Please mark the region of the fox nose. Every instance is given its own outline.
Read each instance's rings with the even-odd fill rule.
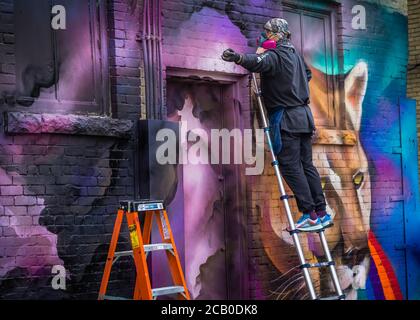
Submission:
[[[354,250],[363,250],[368,248],[368,229],[363,223],[361,215],[361,212],[354,212],[350,219],[346,219],[341,225],[342,234],[344,242],[344,252],[346,253],[350,252]]]

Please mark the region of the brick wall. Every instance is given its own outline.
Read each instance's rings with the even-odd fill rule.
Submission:
[[[0,81],[2,121],[0,139],[0,219],[1,225],[0,298],[30,298],[34,299],[53,298],[96,298],[102,274],[119,200],[134,195],[134,137],[127,139],[117,139],[110,137],[46,134],[3,135],[3,111],[38,112],[34,109],[21,107],[15,103],[14,48],[14,14],[13,1],[0,1],[0,59],[1,63]],[[141,8],[141,2],[132,3],[128,1],[107,1],[107,10],[110,87],[112,117],[134,121],[140,117],[140,46],[136,39]],[[124,259],[111,279],[110,291],[117,285],[128,290],[118,290],[122,294],[130,295],[134,277],[131,260]],[[68,275],[66,291],[51,289],[52,265],[64,265]],[[123,235],[122,246],[126,245]]]
[[[409,68],[412,69],[408,71],[407,84],[407,95],[412,98],[417,100],[417,128],[420,128],[420,101],[420,66],[417,65],[420,63],[420,1],[412,0],[408,2],[408,8],[409,42]],[[420,162],[420,151],[419,153],[419,164]],[[420,136],[420,129],[419,131],[419,138]]]
[[[141,21],[141,14],[142,6],[140,2],[121,1],[109,1],[108,5],[109,17],[110,52],[111,60],[110,66],[112,101],[119,118],[120,113],[123,118],[135,119],[138,118],[140,101],[140,69],[142,58],[140,44],[136,39]]]
[[[134,194],[134,140],[92,136],[45,134],[6,135],[0,134],[0,298],[96,298],[118,202]],[[405,95],[406,59],[403,36],[397,38],[395,44],[389,42],[390,26],[404,32],[404,18],[399,12],[394,14],[371,1],[362,2],[368,9],[368,31],[351,30],[352,6],[360,2],[342,1],[337,10],[338,54],[341,60],[339,72],[363,81],[365,65],[369,79],[366,96],[363,92],[363,111],[360,130],[353,130],[356,137],[352,143],[345,144],[342,130],[323,131],[327,138],[318,137],[314,145],[314,161],[321,174],[330,178],[326,191],[331,206],[341,204],[337,211],[337,227],[329,231],[329,236],[340,271],[340,275],[348,285],[353,281],[353,266],[371,263],[372,259],[363,251],[354,250],[350,257],[343,253],[347,237],[366,246],[367,229],[371,228],[380,242],[391,256],[394,270],[405,270],[403,251],[393,250],[402,237],[402,181],[399,127],[393,124],[398,123],[397,98]],[[163,50],[164,78],[175,69],[184,68],[198,72],[205,71],[204,75],[227,73],[242,80],[237,88],[242,114],[243,128],[258,126],[255,113],[250,107],[252,102],[245,71],[232,64],[228,66],[217,58],[226,46],[248,52],[254,52],[255,39],[261,31],[261,26],[275,13],[282,14],[281,2],[264,0],[243,1],[165,0],[163,4]],[[269,156],[267,152],[264,175],[246,178],[245,221],[242,231],[246,231],[249,278],[246,283],[250,290],[243,296],[253,299],[305,298],[305,288],[280,295],[295,278],[283,277],[296,263],[296,253],[285,230],[285,218]],[[145,117],[145,88],[141,46],[136,37],[141,25],[142,1],[107,0],[107,15],[111,109],[113,118],[134,120]],[[2,113],[0,132],[4,129],[3,111],[35,111],[15,104],[14,10],[12,1],[0,0],[0,106]],[[131,260],[127,257],[118,264],[110,285],[111,293],[118,288],[118,295],[132,293],[134,270]],[[51,267],[55,264],[65,265],[69,275],[66,291],[52,291],[51,286]],[[360,192],[354,188],[352,176],[339,173],[358,160],[353,169],[362,168],[365,182]],[[306,258],[315,262],[317,242],[310,236],[303,236]],[[368,212],[356,233],[350,238],[354,216],[344,216],[341,212]],[[418,86],[409,83],[415,76],[410,73],[408,89],[410,93]],[[318,284],[323,281],[319,274],[313,273]],[[405,284],[405,279],[398,273],[398,281]],[[369,285],[379,287],[380,283],[376,280]],[[419,7],[411,2],[408,10]],[[415,34],[412,30],[414,24],[410,22],[410,34]],[[292,212],[297,211],[292,201]],[[340,77],[343,86],[346,77]],[[358,100],[357,94],[349,100]],[[411,15],[412,22],[418,15]],[[122,248],[128,245],[123,241]]]
[[[2,1],[0,4],[0,14],[2,18],[1,43],[1,68],[0,72],[2,88],[4,87],[1,101],[3,105],[8,98],[7,92],[12,92],[14,88],[15,78],[15,70],[14,45],[13,17],[13,1]]]
[[[342,227],[329,230],[327,234],[336,255],[335,260],[340,261],[339,253],[344,244],[342,230],[347,228],[351,218],[342,214],[355,214],[360,205],[361,213],[366,218],[360,223],[365,232],[358,232],[354,229],[353,241],[363,243],[362,247],[367,248],[367,230],[381,230],[382,220],[393,213],[396,220],[402,223],[400,204],[389,199],[401,193],[401,172],[392,173],[382,168],[387,165],[387,161],[375,161],[376,156],[395,158],[393,148],[400,145],[399,134],[387,134],[379,128],[383,126],[368,115],[375,109],[388,121],[399,117],[397,110],[398,96],[405,96],[405,52],[396,48],[392,53],[378,57],[376,48],[387,47],[386,31],[382,26],[384,22],[392,23],[393,17],[386,15],[383,10],[377,11],[366,3],[367,9],[377,13],[368,20],[368,28],[375,32],[354,31],[351,27],[352,17],[351,10],[354,3],[344,1],[338,11],[338,48],[343,48],[341,52],[345,72],[350,72],[362,59],[367,62],[369,80],[366,95],[363,92],[363,111],[360,132],[356,131],[357,137],[356,147],[323,141],[316,142],[314,146],[314,162],[322,176],[329,176],[329,170],[341,171],[352,163],[351,159],[358,153],[365,153],[367,163],[359,163],[365,170],[369,167],[371,186],[364,185],[364,193],[356,196],[343,190],[354,186],[338,187],[342,205],[334,208],[334,187],[327,185],[325,190],[329,203]],[[289,251],[291,240],[284,232],[286,225],[283,207],[279,200],[279,195],[273,171],[270,167],[269,155],[267,152],[264,176],[249,179],[247,199],[249,211],[248,239],[250,264],[250,298],[299,298],[304,291],[287,293],[287,277],[277,282],[279,276],[291,270],[296,264],[296,253]],[[392,240],[378,232],[381,243],[388,247],[394,241],[403,241],[402,228],[396,226],[393,230],[396,237]],[[310,239],[303,238],[302,242],[306,250],[306,257],[315,261],[314,249]],[[397,79],[392,85],[392,96],[387,95],[377,84],[382,82],[391,83],[393,79]],[[393,58],[397,61],[394,69],[386,75],[376,72],[380,65],[394,65]],[[397,252],[392,253],[396,268],[404,265],[404,255]],[[349,268],[346,262],[341,261],[340,276]],[[341,176],[341,182],[351,182],[351,177]],[[312,272],[316,283],[320,282],[318,273]],[[384,147],[375,149],[371,145],[379,142]],[[292,212],[297,212],[292,200]],[[351,292],[350,298],[355,298],[355,292]],[[287,294],[279,295],[284,289]],[[374,281],[375,286],[380,285]]]

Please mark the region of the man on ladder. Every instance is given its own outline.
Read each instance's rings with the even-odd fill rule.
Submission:
[[[256,54],[239,54],[230,49],[225,50],[222,57],[225,61],[234,62],[253,72],[261,73],[261,81],[262,95],[269,119],[273,141],[273,147],[279,163],[282,175],[294,193],[299,211],[303,213],[296,225],[297,230],[310,231],[318,230],[332,223],[331,215],[326,212],[326,204],[319,174],[312,161],[312,145],[311,138],[315,128],[313,117],[309,105],[309,87],[308,83],[311,79],[311,72],[302,58],[290,42],[291,35],[286,19],[275,18],[268,21],[264,27],[265,31],[260,38],[260,47]],[[274,40],[277,44],[275,49],[271,50],[262,49],[265,40]]]
[[[332,225],[332,218],[326,211],[326,204],[319,174],[312,162],[312,144],[311,140],[315,127],[313,118],[309,105],[309,82],[311,78],[311,72],[302,58],[290,42],[291,35],[286,19],[275,18],[268,21],[264,27],[265,31],[258,40],[259,46],[256,54],[240,54],[231,49],[223,51],[222,59],[229,62],[234,62],[251,71],[262,121],[272,160],[273,166],[279,187],[282,201],[285,207],[291,235],[296,248],[304,277],[311,299],[318,299],[309,271],[310,268],[329,268],[336,294],[323,300],[345,299],[325,236],[324,229]],[[299,232],[317,232],[327,261],[315,263],[307,263],[298,236]],[[302,215],[295,225],[288,201],[292,196],[287,195],[282,180],[282,174],[293,192]],[[258,88],[255,72],[261,73],[262,92]],[[262,97],[268,112],[270,125],[268,124],[263,106]]]

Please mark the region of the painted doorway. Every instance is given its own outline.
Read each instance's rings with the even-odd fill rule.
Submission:
[[[242,203],[243,185],[240,175],[240,165],[236,165],[231,161],[222,163],[222,145],[220,138],[218,146],[212,136],[212,129],[219,133],[221,129],[232,130],[238,122],[234,94],[235,83],[221,83],[211,78],[168,76],[166,88],[167,98],[167,120],[181,123],[180,134],[186,144],[187,157],[180,166],[182,177],[178,182],[178,189],[182,189],[183,196],[173,201],[183,201],[184,233],[184,256],[186,281],[193,299],[230,299],[243,297],[244,277],[238,276],[239,270],[243,268],[244,247],[241,228],[245,224],[239,221],[245,218],[245,207]],[[233,160],[234,139],[230,139],[230,150],[225,150]]]

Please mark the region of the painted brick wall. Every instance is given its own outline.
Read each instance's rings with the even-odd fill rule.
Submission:
[[[2,121],[0,139],[0,221],[1,231],[0,274],[0,298],[30,298],[34,299],[53,298],[85,298],[96,299],[119,200],[126,199],[134,194],[134,137],[128,140],[105,137],[47,134],[3,135],[3,111],[15,111],[38,112],[30,108],[24,108],[15,104],[14,99],[15,82],[14,35],[14,14],[13,1],[0,1],[0,58],[1,64],[0,81]],[[107,1],[107,17],[109,44],[109,71],[111,82],[111,107],[113,118],[134,120],[140,118],[140,62],[141,57],[140,46],[136,40],[141,2],[132,3],[127,1]],[[128,289],[118,292],[130,294],[134,276],[130,258],[121,262],[110,282],[110,291],[116,286]],[[64,265],[67,271],[67,287],[65,291],[51,289],[51,269],[53,265]],[[124,235],[122,245],[126,245]]]
[[[109,9],[109,22],[110,28],[109,32],[110,38],[110,53],[111,57],[110,70],[111,81],[112,85],[111,90],[113,97],[113,105],[117,114],[122,114],[124,118],[134,119],[138,118],[140,99],[139,91],[140,83],[141,49],[140,45],[136,38],[138,34],[141,21],[141,13],[142,7],[141,2],[120,1],[109,1],[108,7]]]
[[[332,183],[347,183],[348,187],[327,186],[326,192],[333,198],[335,190],[340,194],[341,208],[336,214],[341,226],[328,231],[330,239],[337,239],[334,246],[340,266],[339,274],[346,288],[354,281],[352,268],[356,266],[367,271],[370,258],[367,238],[370,230],[377,235],[379,242],[390,251],[393,270],[400,270],[404,265],[404,254],[390,249],[395,243],[403,240],[403,231],[400,227],[384,227],[384,221],[394,220],[395,226],[402,225],[402,209],[400,200],[396,200],[402,193],[402,173],[397,164],[395,171],[388,171],[393,164],[399,161],[400,136],[399,127],[391,125],[399,118],[398,97],[406,94],[406,65],[407,61],[404,10],[405,6],[402,2],[392,8],[385,3],[383,7],[370,1],[362,2],[369,14],[367,22],[368,30],[356,30],[352,28],[353,6],[360,3],[343,1],[337,10],[337,46],[342,63],[338,72],[348,76],[340,78],[343,86],[367,82],[366,92],[362,90],[352,97],[361,96],[360,102],[345,101],[346,122],[350,123],[352,108],[360,108],[362,125],[353,131],[357,135],[355,147],[323,141],[314,144],[314,162],[323,176],[330,176],[329,170],[338,171],[349,166],[353,160],[363,158],[359,165],[365,172],[364,192],[359,193],[352,184],[352,175],[332,179]],[[233,6],[221,1],[209,2],[194,1],[181,3],[168,2],[164,3],[165,57],[166,68],[175,67],[212,71],[218,71],[223,65],[209,54],[221,44],[242,47],[232,39],[224,39],[225,35],[234,32],[231,25],[223,24],[225,15],[240,29],[250,48],[245,52],[252,52],[254,39],[259,34],[262,24],[276,12],[281,15],[281,7],[277,7],[278,2],[264,1],[236,2]],[[284,234],[285,222],[274,177],[267,154],[266,161],[266,170],[263,176],[249,178],[247,183],[249,270],[249,297],[260,299],[285,298],[278,293],[288,288],[286,281],[275,282],[289,270],[290,262],[296,261],[296,255],[290,246],[291,239]],[[354,243],[361,243],[365,253],[359,253],[358,263],[348,263],[343,251],[350,250],[351,246],[343,249],[346,244],[342,237],[347,237],[346,232],[351,232]],[[223,26],[223,32],[215,33],[220,37],[213,39],[215,26],[208,26],[208,35],[203,34],[196,20],[205,24],[218,19]],[[401,38],[394,43],[391,51],[386,51],[390,46],[387,25],[397,25],[400,29]],[[313,239],[303,237],[303,242],[309,259],[315,260]],[[369,285],[369,291],[382,285],[381,281],[373,279]],[[233,73],[239,72],[234,67],[224,65],[225,71]],[[358,298],[374,297],[361,290]],[[405,284],[404,276],[398,273],[398,282]],[[357,292],[350,289],[350,298],[357,298]],[[384,228],[389,228],[394,238],[383,232]],[[288,298],[299,298],[299,293],[291,293]],[[203,51],[203,38],[209,41]],[[247,8],[252,3],[252,9],[252,16]],[[315,280],[319,283],[319,275],[314,273]],[[253,125],[251,116],[247,125]],[[347,187],[353,189],[353,193],[346,191]],[[183,41],[189,45],[178,46]],[[188,50],[196,45],[198,50]],[[382,269],[380,276],[384,276],[386,272]],[[202,4],[213,9],[202,8]],[[376,112],[381,118],[373,116]],[[331,207],[334,200],[330,199]]]
[[[134,140],[118,140],[107,137],[93,137],[31,134],[8,136],[1,133],[0,138],[0,251],[0,298],[96,298],[118,202],[134,193]],[[361,153],[365,154],[370,173],[371,195],[357,198],[332,185],[339,180],[333,176],[328,191],[332,200],[369,211],[370,221],[364,221],[362,227],[370,226],[386,252],[391,255],[393,270],[405,270],[403,252],[392,249],[402,236],[402,178],[399,149],[400,145],[399,127],[392,125],[398,122],[397,97],[405,96],[406,60],[403,42],[394,50],[388,51],[390,31],[386,24],[404,31],[404,19],[399,11],[389,13],[380,5],[372,5],[372,1],[362,2],[368,9],[368,31],[356,31],[351,28],[352,6],[360,2],[344,1],[338,8],[338,49],[342,62],[340,73],[350,74],[357,64],[362,71],[366,63],[369,78],[367,92],[363,97],[363,111],[360,132],[356,132],[356,150],[352,146],[325,141],[314,143],[314,161],[319,170],[328,176],[332,162],[336,168],[344,168]],[[226,46],[252,53],[262,25],[275,14],[282,14],[281,2],[268,0],[215,1],[195,0],[164,0],[163,5],[163,58],[165,73],[176,67],[211,72],[226,72],[244,78],[244,69],[222,63],[218,56]],[[285,298],[280,293],[295,279],[283,281],[297,254],[290,246],[290,238],[284,231],[284,216],[268,153],[266,153],[265,173],[261,176],[248,177],[246,186],[249,287],[248,297],[254,299],[268,299]],[[112,115],[117,118],[134,120],[145,117],[144,96],[145,91],[141,47],[135,37],[141,25],[142,1],[107,0],[107,8]],[[13,1],[0,0],[0,111],[33,111],[16,105],[14,99],[15,77]],[[111,282],[111,292],[118,288],[118,294],[131,294],[134,270],[130,259],[122,259]],[[354,280],[351,260],[357,256],[342,254],[342,229],[336,228],[329,231],[329,235],[337,244],[336,255],[343,281],[350,285]],[[64,264],[69,274],[66,291],[52,291],[51,286],[51,267],[55,264]],[[316,241],[309,236],[303,238],[307,258],[315,260],[314,248]],[[255,112],[245,107],[243,116],[244,127],[256,126]],[[243,84],[240,98],[250,106],[249,88]],[[340,217],[342,228],[351,225],[353,217]],[[305,290],[293,292],[286,298],[304,297]],[[352,239],[363,243],[365,234],[360,231]],[[370,286],[378,288],[380,280],[372,279]],[[341,177],[342,183],[352,183],[351,177]],[[398,272],[398,283],[404,283],[406,279]],[[417,16],[411,14],[410,31]],[[419,86],[409,84],[409,92]],[[387,273],[382,269],[376,273],[383,276]],[[409,3],[409,11],[417,7]],[[336,137],[341,133],[336,131],[332,134]],[[319,275],[314,274],[315,279],[319,282]],[[384,256],[377,253],[375,258]]]
[[[339,277],[349,299],[374,297],[367,292],[384,285],[376,278],[367,283],[368,289],[357,292],[348,287],[353,281],[350,270],[358,265],[365,269],[368,253],[365,258],[365,262],[347,263],[344,253],[340,259],[341,252],[352,251],[346,232],[352,233],[354,247],[364,248],[364,253],[371,244],[367,237],[376,234],[384,248],[389,249],[394,270],[404,267],[404,253],[391,249],[394,243],[402,243],[404,238],[402,225],[403,221],[401,202],[392,199],[402,193],[401,170],[389,170],[392,162],[398,162],[400,155],[392,149],[400,147],[400,135],[398,131],[381,130],[384,124],[399,118],[398,109],[398,96],[405,96],[405,83],[407,56],[404,46],[404,22],[401,29],[402,40],[400,46],[385,54],[379,55],[389,44],[388,30],[383,25],[387,23],[397,25],[399,20],[367,2],[359,3],[348,1],[342,1],[338,13],[338,48],[342,48],[341,55],[344,71],[347,75],[344,87],[351,81],[352,71],[356,72],[362,68],[367,67],[367,91],[362,93],[362,112],[360,129],[355,130],[357,137],[356,148],[339,144],[319,141],[314,144],[314,163],[322,177],[331,177],[332,184],[326,185],[325,190],[330,213],[334,209],[336,222],[342,226],[325,231],[338,266]],[[257,177],[250,183],[249,192],[247,197],[250,204],[249,227],[250,269],[250,294],[252,298],[296,299],[305,296],[305,289],[293,290],[299,282],[298,275],[292,268],[296,265],[296,255],[286,244],[292,242],[283,229],[287,226],[273,173],[267,158],[266,169],[263,177]],[[355,189],[357,194],[345,191],[355,187],[351,185],[352,177],[338,174],[332,178],[329,171],[344,172],[340,169],[354,165],[355,155],[365,154],[370,178],[371,187],[365,181],[363,194]],[[367,20],[368,31],[352,30],[352,7],[357,4],[362,4],[369,13]],[[303,236],[302,241],[308,260],[316,261],[315,256],[320,253],[316,246],[316,238]],[[327,275],[312,271],[312,275],[317,288]],[[392,240],[383,230],[385,221],[390,221],[390,215],[395,223],[387,226],[395,236]],[[348,122],[354,104],[345,99]],[[364,217],[357,228],[350,227],[356,221],[359,210]],[[338,191],[341,203],[338,207],[334,205],[334,191]],[[400,273],[397,277],[402,286],[399,290],[404,290],[405,277]],[[381,117],[380,121],[371,116],[372,110],[379,110]],[[392,94],[381,89],[379,83],[386,83]],[[382,66],[390,71],[385,74],[376,71]],[[391,290],[391,285],[387,284],[379,290]],[[288,278],[283,276],[287,271],[294,276]],[[379,274],[379,278],[386,276],[383,269]],[[371,259],[379,258],[377,254],[372,253]],[[381,148],[371,148],[375,144],[380,144]],[[355,250],[359,258],[364,254]],[[292,212],[297,212],[297,208],[292,205]],[[371,260],[371,273],[374,266]],[[365,173],[364,180],[369,179]],[[279,209],[283,213],[278,215]],[[363,160],[359,165],[363,166]]]
[[[0,4],[0,14],[2,19],[1,42],[1,82],[4,92],[9,92],[13,91],[15,80],[15,67],[14,48],[13,50],[14,44],[13,17],[13,1],[2,1]],[[7,94],[3,93],[2,98],[2,105],[7,99]]]
[[[369,18],[369,28],[375,32],[355,31],[351,28],[352,17],[351,10],[356,3],[344,2],[338,10],[338,47],[342,60],[344,72],[349,73],[362,60],[376,63],[368,64],[369,85],[368,90],[369,99],[365,99],[363,106],[362,125],[357,133],[357,144],[365,155],[371,173],[370,180],[373,187],[371,195],[357,199],[354,195],[345,195],[340,198],[345,205],[362,207],[372,219],[366,218],[362,224],[362,229],[382,230],[382,221],[397,209],[399,213],[394,216],[399,222],[395,225],[402,226],[400,202],[391,201],[392,196],[397,197],[402,192],[401,172],[374,172],[389,163],[385,160],[373,160],[383,154],[397,160],[399,156],[393,154],[393,148],[400,145],[398,132],[390,136],[380,129],[378,125],[368,114],[378,106],[378,101],[386,100],[383,89],[378,89],[375,84],[396,82],[391,86],[393,91],[390,100],[380,106],[381,118],[388,122],[398,118],[398,110],[396,106],[399,96],[405,96],[405,77],[406,55],[404,50],[396,50],[389,55],[397,61],[391,72],[386,75],[379,75],[375,70],[387,66],[389,56],[378,57],[378,53],[387,46],[386,31],[382,25],[386,23],[395,23],[394,17],[384,15],[384,11],[375,11],[378,7],[372,7],[366,2],[368,12],[377,12]],[[266,158],[266,171],[262,177],[249,178],[247,186],[249,266],[249,298],[282,298],[278,295],[269,293],[285,289],[287,284],[278,283],[276,288],[273,282],[287,271],[288,262],[295,261],[296,254],[281,242],[290,243],[290,238],[284,235],[284,215],[280,214],[281,206],[276,184],[267,153]],[[200,11],[201,3],[195,9],[184,5],[175,5],[169,8],[169,1],[164,7],[166,38],[164,39],[167,65],[203,70],[217,71],[219,62],[203,61],[196,58],[195,51],[176,47],[177,41],[171,40],[171,27],[179,31],[178,25],[185,20],[193,9],[203,15],[208,12],[207,21],[205,16],[198,20],[207,22],[219,13],[231,14],[222,3],[205,4],[217,10],[217,14],[213,11]],[[314,162],[321,172],[329,171],[329,161],[334,158],[337,166],[343,168],[348,166],[348,161],[358,152],[349,146],[328,143],[314,145]],[[272,13],[262,18],[246,20],[244,26],[253,25],[252,29],[244,27],[243,32],[252,47],[252,37],[258,34],[258,25],[266,21]],[[404,267],[403,254],[396,252],[394,256],[394,269]],[[236,4],[234,11],[241,17],[248,19],[247,7]],[[363,243],[367,250],[367,231],[354,235],[354,241]],[[195,44],[195,34],[200,33],[191,25],[189,31],[191,47]],[[380,241],[389,247],[395,239],[380,235]],[[342,236],[340,229],[333,229],[328,232],[332,239]],[[384,146],[381,150],[368,150],[367,147],[374,142]],[[255,11],[260,10],[258,5],[270,6],[273,2],[266,1],[254,4]],[[351,270],[343,261],[340,276]],[[351,225],[351,218],[341,217],[342,224]],[[401,228],[397,227],[391,231],[401,239]],[[314,260],[315,256],[307,249],[307,258]],[[200,52],[200,57],[211,58],[209,54]],[[179,59],[171,59],[171,54],[180,54]],[[342,240],[337,242],[337,251],[343,244]],[[305,247],[308,249],[308,240],[304,238]],[[206,47],[213,47],[213,40]],[[347,177],[347,182],[351,182],[351,177]],[[208,38],[204,33],[201,38]],[[351,298],[355,298],[355,293],[352,293]],[[234,69],[227,72],[238,72]],[[359,68],[365,67],[362,63]],[[400,277],[402,284],[404,279]]]
[[[420,1],[412,0],[408,2],[408,8],[409,30],[409,61],[410,69],[413,69],[408,71],[407,84],[407,95],[412,98],[417,100],[417,111],[420,107],[420,66],[414,67],[420,63]],[[420,129],[420,112],[418,110],[417,114],[417,125]],[[420,157],[419,162],[420,164]]]

